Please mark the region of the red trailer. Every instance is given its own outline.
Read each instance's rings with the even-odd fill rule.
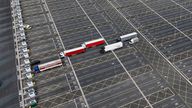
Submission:
[[[64,51],[64,55],[70,57],[68,56],[72,56],[78,54],[83,53],[87,50],[84,49],[86,48],[82,46],[80,47],[79,47],[72,49]]]
[[[84,46],[87,48],[89,48],[101,45],[105,43],[104,39],[103,38],[99,38],[99,39],[92,40],[84,43]]]

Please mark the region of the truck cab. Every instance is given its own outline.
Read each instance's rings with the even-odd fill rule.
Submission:
[[[139,38],[138,37],[134,37],[136,38],[131,39],[129,43],[129,44],[133,44],[139,42]]]
[[[35,66],[34,67],[34,72],[36,73],[40,73],[40,69],[38,65],[37,65]]]
[[[60,58],[63,59],[65,58],[64,52],[60,52],[59,55]]]

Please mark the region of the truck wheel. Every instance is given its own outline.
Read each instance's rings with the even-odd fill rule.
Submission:
[[[100,51],[101,54],[104,54],[105,52],[102,48]]]
[[[120,42],[122,40],[120,39],[116,39],[116,42]]]

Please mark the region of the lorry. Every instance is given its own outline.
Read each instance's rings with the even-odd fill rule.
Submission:
[[[107,45],[103,47],[102,47],[100,52],[103,53],[104,53],[118,49],[123,47],[123,43],[122,42],[118,42],[116,43],[112,43],[114,44]]]
[[[42,64],[34,66],[34,72],[37,73],[50,69],[60,66],[62,66],[62,60],[60,59],[56,59],[58,60],[55,60]]]
[[[98,38],[100,39],[97,39],[86,42],[85,42],[81,45],[87,47],[85,48],[90,48],[101,45],[105,43],[105,40],[102,38]]]

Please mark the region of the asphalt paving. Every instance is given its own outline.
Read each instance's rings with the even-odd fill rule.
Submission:
[[[12,27],[12,23],[10,5],[10,1],[8,0],[1,0],[0,3],[0,47],[0,70],[0,92],[0,107],[3,108],[19,108],[19,99],[17,82],[16,71],[16,64],[14,44],[13,38]]]
[[[58,58],[58,53],[64,50],[61,44],[62,42],[67,50],[80,46],[83,42],[99,38],[104,37],[109,44],[114,43],[117,38],[121,35],[137,31],[130,23],[134,25],[148,40],[147,42],[140,34],[138,35],[140,42],[133,45],[129,45],[125,41],[125,47],[116,51],[117,59],[113,53],[100,54],[100,47],[102,46],[87,49],[86,53],[73,56],[69,58],[72,64],[71,66],[66,59],[66,64],[62,67],[46,71],[35,76],[36,86],[38,94],[39,104],[40,107],[67,107],[71,108],[78,107],[76,108],[83,107],[87,101],[90,108],[114,108],[128,106],[131,108],[138,107],[149,107],[149,105],[133,82],[134,81],[154,107],[170,107],[181,106],[184,108],[190,106],[191,99],[185,97],[190,97],[190,93],[191,87],[186,81],[175,69],[172,65],[165,61],[182,53],[191,50],[191,41],[187,38],[179,31],[175,29],[174,25],[186,34],[190,29],[190,19],[189,12],[180,7],[169,0],[165,0],[165,3],[159,0],[143,1],[152,8],[164,18],[160,17],[143,4],[140,0],[111,0],[112,5],[106,0],[46,0],[45,4],[43,0],[29,0],[27,1],[21,0],[21,3],[24,10],[24,22],[30,24],[34,28],[26,33],[28,38],[29,43],[31,50],[30,58],[42,60],[44,62]],[[191,62],[185,57],[175,63],[175,65],[189,78],[191,78],[190,70]],[[115,6],[121,12],[127,17],[125,19],[118,11],[115,10]],[[47,3],[49,10],[45,9],[45,5]],[[154,50],[153,46],[157,47],[158,51]],[[163,18],[167,19],[172,25],[168,23]],[[130,80],[129,73],[133,79],[134,80]],[[183,94],[179,91],[184,91],[184,96],[180,94]],[[159,55],[159,52],[166,56]],[[51,15],[54,21],[51,21]],[[74,66],[74,72],[71,70]],[[127,18],[130,22],[125,21]],[[187,57],[191,57],[189,53]],[[85,98],[81,97],[85,94]],[[181,83],[186,86],[182,86]],[[184,101],[183,99],[189,99]],[[183,67],[185,64],[186,68]],[[149,70],[146,69],[148,66]],[[59,33],[55,30],[57,29]]]

